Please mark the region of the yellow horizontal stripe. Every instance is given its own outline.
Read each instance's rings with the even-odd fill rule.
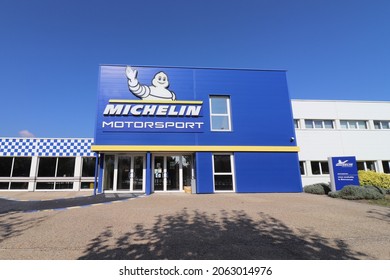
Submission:
[[[110,98],[109,103],[113,103],[132,104],[195,104],[199,105],[203,104],[203,101],[187,101],[181,100],[177,101],[167,100],[133,100],[111,99]]]
[[[300,148],[296,146],[156,146],[149,146],[139,145],[135,146],[119,145],[92,145],[91,147],[92,151],[107,152],[168,152],[299,152]]]

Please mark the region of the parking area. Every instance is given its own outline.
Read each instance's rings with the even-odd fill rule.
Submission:
[[[345,259],[390,259],[390,208],[302,193],[290,194],[244,194],[226,193],[203,195],[176,193],[153,194],[149,196],[119,195],[104,195],[95,197],[88,193],[64,192],[1,192],[0,197],[0,259],[193,259],[322,259],[326,260]]]

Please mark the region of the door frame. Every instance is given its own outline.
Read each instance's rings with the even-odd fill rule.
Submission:
[[[195,168],[194,167],[194,153],[154,153],[156,154],[152,154],[151,165],[151,188],[152,192],[183,192],[184,190],[183,177],[183,167],[182,156],[189,155],[191,155],[191,164],[192,168],[191,173],[192,173],[192,177],[194,177]],[[178,156],[180,157],[179,164],[179,189],[177,190],[167,190],[167,157],[169,156]],[[163,157],[163,190],[157,190],[155,191],[154,187],[155,161],[155,157]]]
[[[112,190],[104,190],[105,193],[143,193],[145,192],[146,182],[146,154],[140,153],[117,153],[113,154],[111,153],[104,155],[113,155],[114,157],[113,183],[113,187]],[[133,184],[134,175],[133,178],[129,178],[130,180],[129,185],[129,189],[127,190],[118,190],[117,186],[118,182],[118,173],[119,157],[121,156],[126,156],[131,158],[130,171],[130,172],[134,174],[134,157],[141,156],[143,159],[143,167],[142,176],[143,177],[142,184],[142,189],[140,190],[133,190]],[[104,162],[104,171],[103,176],[106,176],[105,172],[106,168],[105,166],[106,162]],[[103,181],[104,183],[104,179],[103,177]]]

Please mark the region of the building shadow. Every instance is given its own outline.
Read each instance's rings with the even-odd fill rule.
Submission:
[[[315,232],[307,230],[290,228],[280,220],[261,212],[257,214],[256,218],[252,218],[243,211],[221,211],[216,214],[209,214],[198,210],[194,211],[185,209],[173,215],[157,216],[154,224],[149,228],[142,224],[137,224],[127,232],[119,236],[115,236],[113,228],[109,227],[92,239],[84,253],[79,259],[93,259],[97,260],[114,259],[143,260],[163,259],[218,260],[226,260],[231,259],[235,260],[248,259],[287,260],[291,259],[304,260],[335,260],[366,259],[371,258],[360,252],[352,251],[344,241],[325,238]]]

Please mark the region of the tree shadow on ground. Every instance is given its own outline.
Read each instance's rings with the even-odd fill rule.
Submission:
[[[390,223],[390,208],[387,208],[383,207],[384,208],[379,210],[377,209],[373,209],[366,212],[369,214],[368,217],[376,219]]]
[[[221,211],[217,214],[209,214],[205,212],[184,210],[175,214],[166,216],[161,215],[156,217],[156,221],[152,227],[148,228],[142,224],[138,224],[128,232],[116,237],[112,227],[108,227],[95,238],[91,240],[83,255],[78,259],[148,259],[189,259],[193,260],[200,259],[210,260],[215,259],[270,259],[274,260],[295,259],[309,260],[314,259],[336,260],[370,258],[365,254],[351,250],[347,244],[342,240],[327,239],[312,231],[298,229],[294,230],[279,220],[269,215],[260,212],[254,220],[243,211]]]
[[[0,214],[0,244],[7,239],[21,235],[25,231],[29,229],[37,226],[41,223],[46,219],[45,217],[33,218],[27,218],[19,212],[13,212],[15,213]]]

